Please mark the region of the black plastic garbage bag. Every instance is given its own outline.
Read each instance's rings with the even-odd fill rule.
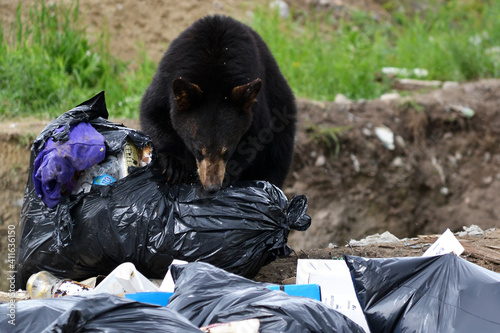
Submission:
[[[103,294],[84,297],[72,296],[50,299],[20,301],[16,303],[14,319],[9,318],[9,304],[0,305],[0,332],[19,333],[35,333],[42,332],[47,333],[52,332],[56,333],[93,332],[129,332],[133,333],[140,332],[157,333],[200,332],[199,328],[182,316],[174,311],[157,305],[142,303],[112,295]]]
[[[214,194],[206,194],[199,185],[184,184],[178,185],[168,185],[155,166],[154,153],[153,162],[145,167],[135,169],[126,177],[108,186],[93,185],[89,193],[63,196],[59,204],[52,209],[47,207],[34,191],[31,169],[29,175],[21,217],[16,282],[17,288],[25,288],[27,280],[31,274],[45,270],[57,276],[79,281],[97,275],[106,275],[123,262],[132,262],[142,274],[150,278],[163,278],[173,258],[189,261],[205,261],[240,275],[253,277],[262,266],[272,261],[278,256],[287,256],[292,251],[286,244],[290,229],[305,230],[310,226],[310,218],[306,213],[308,200],[303,196],[295,196],[289,202],[283,192],[268,182],[258,181],[237,183]],[[61,126],[86,121],[106,138],[106,148],[108,153],[121,151],[128,139],[140,149],[150,144],[150,139],[141,132],[106,121],[107,114],[103,92],[92,99],[65,113],[47,126],[37,138],[32,147],[31,165],[48,139],[65,140],[64,132],[55,132]]]
[[[252,281],[205,263],[198,262],[185,265],[173,265],[172,274],[176,287],[173,295],[170,299],[167,307],[181,314],[198,326],[204,326],[220,322],[228,322],[256,318],[260,320],[260,332],[296,332],[300,333],[313,332],[365,332],[362,328],[345,316],[320,302],[311,298],[291,296],[281,291],[273,291],[267,288],[266,284]]]
[[[364,311],[371,332],[420,332],[424,333],[445,332],[465,333],[476,332],[500,332],[500,274],[488,270],[465,260],[453,254],[448,254],[443,256],[403,258],[369,259],[346,255],[345,260],[350,270],[359,302]]]

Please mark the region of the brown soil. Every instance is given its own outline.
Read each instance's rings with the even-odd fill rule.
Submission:
[[[281,259],[263,268],[257,279],[278,283],[294,275],[296,258],[326,258],[339,257],[344,253],[372,257],[386,257],[420,255],[425,246],[436,238],[422,237],[407,244],[402,243],[354,248],[344,246],[350,238],[359,239],[371,234],[389,231],[400,238],[428,234],[440,234],[448,228],[455,232],[474,223],[485,229],[500,226],[500,146],[500,112],[496,109],[500,98],[500,80],[485,80],[463,84],[457,87],[416,93],[392,101],[374,100],[343,104],[299,99],[299,128],[293,165],[284,190],[287,195],[304,194],[308,197],[312,225],[306,232],[291,232],[288,243],[296,252],[289,258]],[[231,0],[225,1],[206,1],[188,0],[173,2],[124,0],[119,2],[107,0],[81,2],[82,15],[86,15],[90,33],[108,28],[114,54],[126,60],[136,59],[138,45],[144,45],[149,55],[157,62],[170,41],[194,20],[209,13],[219,12],[232,15],[246,21],[255,2]],[[36,119],[21,119],[0,124],[0,148],[2,152],[0,167],[0,232],[2,244],[1,257],[5,258],[7,226],[18,222],[28,172],[30,143],[46,124]],[[461,239],[467,251],[462,256],[482,266],[499,272],[500,257],[494,252],[500,248],[498,231],[492,231],[484,237]],[[386,149],[373,131],[378,126],[388,127],[396,137],[395,150]],[[7,22],[13,18],[18,1],[5,0],[0,3],[0,19]],[[375,1],[353,1],[348,3],[363,6],[379,14],[383,12]],[[476,112],[471,119],[457,111],[457,106],[469,107]],[[347,8],[346,1],[336,0],[329,8]],[[125,125],[139,129],[138,120],[124,120]],[[303,1],[289,1],[294,5],[306,9]],[[3,259],[0,264],[3,272],[7,270]],[[1,279],[0,289],[5,289],[5,279]],[[327,248],[330,243],[337,244],[337,248]]]

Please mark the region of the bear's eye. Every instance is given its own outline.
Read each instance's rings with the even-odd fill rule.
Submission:
[[[196,156],[195,156],[198,160],[202,160],[204,157],[202,151],[203,150],[197,149],[195,153],[196,153]]]

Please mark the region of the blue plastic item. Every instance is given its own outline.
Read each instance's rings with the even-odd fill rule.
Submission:
[[[308,284],[298,285],[294,284],[292,285],[274,285],[268,286],[269,289],[274,290],[280,290],[286,293],[291,296],[298,296],[311,298],[316,300],[321,301],[321,297],[320,286],[317,284]]]
[[[168,304],[169,298],[174,294],[170,292],[140,292],[142,293],[126,294],[125,293],[125,298],[137,301],[139,302],[153,304],[162,306],[166,306]]]

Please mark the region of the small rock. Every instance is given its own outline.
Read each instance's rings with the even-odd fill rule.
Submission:
[[[397,93],[388,93],[380,96],[380,100],[383,101],[389,101],[398,100],[401,96]]]
[[[354,170],[357,174],[360,172],[360,164],[358,158],[353,154],[351,154],[350,157],[352,161]]]
[[[398,146],[404,149],[406,148],[406,143],[403,137],[399,135],[398,134],[395,138],[395,141]]]
[[[395,167],[402,167],[404,166],[404,162],[402,158],[398,156],[399,157],[397,157],[393,160],[391,164]]]
[[[326,157],[324,155],[320,155],[320,157],[319,155],[315,162],[315,166],[318,167],[322,167],[326,165]]]
[[[334,102],[338,104],[351,104],[352,102],[351,100],[344,95],[342,94],[337,94],[335,97]]]
[[[446,197],[447,196],[450,194],[450,191],[448,187],[441,187],[440,189],[440,193],[444,196]]]
[[[286,19],[289,18],[290,14],[289,6],[288,5],[285,1],[279,0],[275,0],[270,3],[269,6],[271,10],[276,10],[277,8],[280,18]]]
[[[368,137],[372,136],[372,132],[369,130],[371,129],[365,128],[362,129],[362,134],[366,136],[367,137]]]
[[[484,178],[483,179],[482,181],[484,185],[490,185],[493,181],[493,176],[488,176]]]
[[[321,101],[312,101],[312,105],[317,106],[324,110],[325,108],[326,110],[326,103],[325,103]]]
[[[390,150],[394,150],[395,149],[394,140],[394,135],[392,131],[386,127],[376,127],[375,129],[375,133],[376,135],[386,148]]]
[[[449,140],[453,138],[453,134],[451,132],[447,132],[443,135],[443,139],[445,140]]]
[[[338,248],[338,246],[332,243],[329,243],[328,248],[334,249],[332,248]]]

